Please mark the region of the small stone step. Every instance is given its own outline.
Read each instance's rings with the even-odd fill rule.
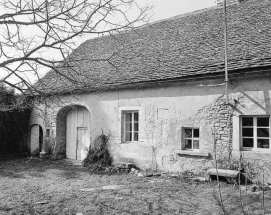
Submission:
[[[238,182],[239,178],[239,174],[240,174],[241,182],[243,177],[242,175],[239,171],[224,169],[218,169],[212,168],[207,171],[208,176],[209,174],[209,179],[212,180],[217,180],[217,174],[219,178],[223,179],[229,183],[231,183]]]
[[[127,162],[118,162],[113,165],[116,167],[122,169],[130,169],[135,167],[135,164]]]
[[[82,163],[82,161],[78,160],[68,159],[64,159],[63,161],[68,164],[77,165],[81,165]]]
[[[207,172],[207,174],[212,175],[216,175],[220,176],[233,178],[237,178],[237,177],[239,174],[239,172],[234,170],[221,169],[217,169],[213,168],[211,170],[210,168]]]

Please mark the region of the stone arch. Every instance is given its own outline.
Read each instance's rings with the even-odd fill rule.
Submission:
[[[89,114],[91,115],[89,108],[84,105],[75,103],[71,103],[73,104],[70,104],[61,108],[58,112],[56,118],[56,141],[55,145],[54,154],[58,156],[59,158],[62,157],[62,158],[66,157],[66,146],[67,128],[66,119],[69,112],[76,109],[83,108],[87,110],[88,110]]]

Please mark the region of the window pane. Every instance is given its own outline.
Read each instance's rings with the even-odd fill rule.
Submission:
[[[269,137],[269,128],[257,128],[257,137]]]
[[[243,117],[242,120],[242,126],[253,126],[253,117]]]
[[[138,123],[134,123],[134,131],[138,131]]]
[[[257,126],[260,127],[269,127],[269,117],[261,117],[257,118]]]
[[[242,128],[242,136],[247,137],[253,137],[253,128]]]
[[[46,129],[46,137],[50,137],[50,129]]]
[[[193,140],[193,149],[199,149],[199,140]]]
[[[134,121],[138,122],[138,112],[135,112],[134,115]]]
[[[199,129],[194,129],[194,137],[199,138]]]
[[[187,138],[191,138],[192,136],[192,129],[185,129],[185,137]]]
[[[126,122],[131,122],[132,120],[132,113],[126,113]]]
[[[192,141],[193,140],[187,139],[185,141],[185,148],[188,149],[192,149]]]
[[[129,132],[127,131],[132,131],[132,123],[126,123],[125,126],[126,124],[125,128],[125,132],[126,131]]]
[[[260,148],[269,148],[269,139],[257,139],[257,147]]]
[[[243,147],[253,147],[253,138],[243,138]]]
[[[134,132],[134,141],[138,141],[138,132]]]
[[[132,133],[130,132],[125,132],[125,141],[132,141]]]

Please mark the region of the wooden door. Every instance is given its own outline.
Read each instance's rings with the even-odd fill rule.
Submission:
[[[86,148],[83,148],[87,145],[88,141],[88,137],[87,133],[88,129],[85,127],[78,127],[77,130],[77,139],[76,156],[76,160],[82,160],[86,157],[87,153],[87,152]]]
[[[39,125],[33,125],[31,129],[31,144],[30,148],[32,156],[34,154],[38,154],[40,151],[40,139],[39,141],[40,135],[40,130]]]
[[[66,157],[70,159],[83,160],[87,154],[87,152],[86,148],[88,148],[90,143],[90,115],[89,111],[85,108],[81,107],[77,107],[79,108],[73,109],[67,114],[66,123],[67,128],[66,133]]]

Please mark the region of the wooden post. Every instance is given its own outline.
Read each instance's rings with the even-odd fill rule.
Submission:
[[[226,100],[226,104],[228,104],[228,43],[227,26],[227,8],[226,10],[227,5],[226,4],[227,0],[224,0],[224,35],[225,51],[225,88]]]

